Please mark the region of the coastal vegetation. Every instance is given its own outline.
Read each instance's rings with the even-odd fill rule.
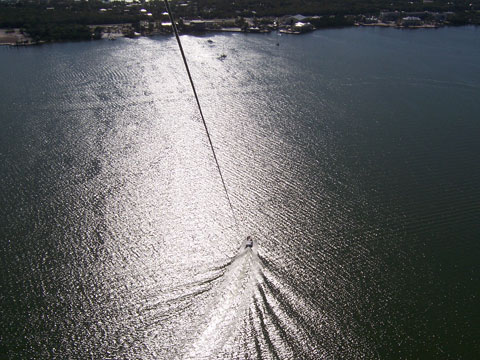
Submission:
[[[461,0],[454,1],[450,0],[417,0],[413,1],[409,0],[296,0],[262,0],[261,2],[250,0],[238,0],[234,1],[216,0],[196,0],[199,15],[207,17],[228,17],[238,15],[249,16],[253,10],[257,16],[280,16],[300,13],[307,16],[320,15],[377,14],[381,11],[436,11],[440,12],[447,11],[457,12],[462,11],[469,11],[473,8],[480,10],[480,0],[469,1]]]
[[[273,22],[274,18],[288,15],[303,14],[315,28],[353,25],[361,17],[366,18],[377,17],[383,12],[440,12],[445,14],[446,23],[451,25],[480,24],[480,0],[458,1],[440,0],[334,0],[265,0],[261,2],[250,0],[237,0],[233,2],[224,0],[171,0],[172,8],[176,16],[182,19],[233,19],[241,30],[248,31],[250,25],[256,27]],[[81,40],[101,38],[103,29],[101,25],[122,24],[130,24],[126,34],[149,33],[154,28],[159,32],[169,30],[161,27],[162,21],[168,21],[163,0],[142,1],[130,0],[125,1],[73,0],[17,0],[0,2],[0,28],[12,29],[16,28],[29,37],[33,43],[64,40]],[[185,28],[185,32],[193,30]]]
[[[0,6],[0,28],[20,28],[25,33],[29,35],[33,42],[44,41],[73,40],[85,40],[99,37],[99,32],[91,29],[88,25],[138,22],[142,16],[123,12],[121,4],[112,8],[112,10],[103,12],[99,10],[106,6],[103,2],[69,1],[58,1],[55,0],[47,2],[32,2],[2,3]]]

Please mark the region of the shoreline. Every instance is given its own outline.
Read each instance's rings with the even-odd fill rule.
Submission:
[[[378,23],[355,23],[354,26],[359,27],[386,27],[400,29],[435,29],[447,26],[449,25],[432,24],[412,25],[401,25],[394,23],[393,24],[389,23],[384,23],[380,22]],[[464,25],[467,26],[469,25]]]
[[[302,35],[314,31],[338,28],[341,27],[375,27],[392,28],[405,30],[428,29],[436,29],[446,27],[458,27],[460,25],[441,24],[431,24],[413,25],[407,26],[394,23],[380,23],[355,23],[349,26],[338,26],[315,28],[309,31],[303,32],[295,31],[287,29],[279,29],[256,31],[245,31],[240,28],[233,28],[229,27],[212,29],[205,29],[201,31],[182,31],[181,35],[189,34],[190,35],[200,35],[208,33],[224,33],[228,32],[235,33],[268,33],[276,31],[282,34],[295,35]],[[7,46],[16,47],[40,45],[51,43],[72,42],[75,40],[43,41],[34,42],[30,37],[20,32],[20,29],[8,29],[2,28],[0,31],[0,46]],[[149,33],[139,34],[141,33],[127,34],[122,32],[117,29],[114,31],[111,30],[120,26],[128,26],[131,24],[118,24],[114,25],[103,25],[107,31],[102,32],[101,38],[91,40],[114,40],[125,37],[132,38],[147,37],[161,35],[170,35],[172,32],[158,31],[153,31]],[[461,26],[479,26],[474,24],[466,24]],[[89,25],[93,28],[101,25]],[[79,41],[88,41],[86,40],[76,40]]]
[[[9,29],[2,28],[0,31],[0,45],[13,46],[22,46],[33,45],[31,38],[22,33],[19,28]]]

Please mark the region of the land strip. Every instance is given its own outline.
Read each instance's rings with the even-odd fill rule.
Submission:
[[[397,1],[371,0],[367,2],[342,0],[331,1],[297,0],[281,1],[265,0],[260,4],[245,0],[238,0],[233,3],[225,0],[171,0],[172,8],[178,21],[178,28],[185,33],[196,33],[210,31],[266,32],[276,30],[291,34],[301,34],[316,29],[343,26],[377,26],[407,28],[433,28],[448,25],[480,24],[480,0],[463,1],[431,0]],[[38,0],[34,2],[25,0],[2,0],[0,6],[0,44],[17,45],[27,45],[54,41],[99,39],[104,38],[114,39],[120,36],[132,37],[170,32],[172,28],[162,0],[143,1],[131,0],[121,1],[99,0]]]

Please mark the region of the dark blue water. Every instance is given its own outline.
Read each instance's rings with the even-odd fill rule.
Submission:
[[[356,28],[320,31],[300,36],[221,34],[182,38],[233,206],[230,210],[174,39],[165,37],[59,44],[22,48],[0,48],[0,175],[0,261],[0,357],[10,359],[225,359],[321,359],[474,359],[480,352],[479,308],[480,204],[480,31],[475,27],[409,31],[393,29]],[[245,236],[255,237],[254,248],[245,248]],[[228,54],[224,62],[216,59],[222,52]]]

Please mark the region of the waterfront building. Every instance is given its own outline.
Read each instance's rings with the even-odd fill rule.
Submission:
[[[412,16],[408,16],[403,18],[402,19],[402,25],[407,26],[417,26],[422,25],[422,20],[418,17]]]

